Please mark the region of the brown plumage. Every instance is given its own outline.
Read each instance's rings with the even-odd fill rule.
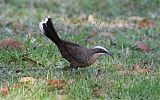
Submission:
[[[40,30],[51,40],[56,44],[59,49],[60,52],[63,58],[65,58],[69,63],[70,61],[70,66],[73,67],[86,67],[92,65],[97,59],[100,55],[105,54],[110,54],[108,55],[112,56],[110,52],[103,47],[99,46],[96,46],[92,48],[88,48],[81,46],[78,44],[67,41],[60,39],[52,23],[51,17],[49,15],[49,17],[45,19],[45,21],[42,20],[39,24]]]

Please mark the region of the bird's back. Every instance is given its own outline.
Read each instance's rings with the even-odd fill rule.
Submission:
[[[63,58],[67,59],[71,64],[72,65],[76,67],[83,67],[87,66],[89,62],[88,63],[89,58],[88,55],[89,49],[79,45],[75,43],[72,43],[67,41],[63,41],[61,45],[58,46],[60,47],[58,47],[60,51],[62,56],[63,56]]]

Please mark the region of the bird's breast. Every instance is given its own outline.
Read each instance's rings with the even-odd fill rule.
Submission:
[[[88,60],[89,65],[93,64],[98,58],[101,54],[99,53],[94,53],[96,54],[92,54],[94,55],[90,57],[89,62]]]

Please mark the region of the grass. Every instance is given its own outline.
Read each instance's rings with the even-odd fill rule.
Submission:
[[[25,99],[30,100],[34,99],[38,100],[49,99],[57,99],[56,95],[64,94],[68,96],[67,99],[73,98],[82,100],[91,99],[120,99],[122,100],[127,99],[135,100],[139,99],[148,100],[156,100],[160,98],[160,79],[159,74],[160,70],[159,66],[160,58],[160,24],[159,9],[160,1],[158,0],[150,1],[152,0],[136,0],[132,1],[126,0],[101,0],[103,1],[95,0],[91,1],[81,0],[70,0],[66,3],[62,0],[57,1],[41,0],[7,0],[3,1],[0,1],[0,39],[8,38],[13,38],[24,43],[24,48],[20,51],[18,50],[8,51],[0,49],[0,78],[1,86],[3,87],[5,83],[13,84],[18,82],[21,77],[30,76],[39,79],[62,79],[66,80],[71,79],[75,81],[72,85],[66,86],[63,93],[59,90],[55,88],[51,88],[45,84],[41,83],[34,84],[32,83],[27,84],[28,89],[24,86],[17,89],[11,89],[6,97],[0,96],[0,99],[7,99],[5,100],[14,99]],[[51,14],[56,28],[59,33],[60,37],[66,40],[75,42],[84,46],[91,47],[95,45],[102,45],[114,53],[114,59],[104,56],[100,57],[95,64],[87,68],[64,72],[65,71],[57,71],[56,68],[65,66],[69,64],[66,60],[62,58],[56,46],[39,31],[38,24],[40,20],[49,14]],[[127,20],[132,16],[139,16],[153,20],[156,25],[154,28],[115,28],[109,29],[104,27],[93,25],[87,22],[87,16],[91,14],[97,19],[104,21],[108,20],[111,22],[117,19]],[[152,70],[152,72],[145,74],[118,74],[118,68],[122,69],[126,69],[135,64],[143,66],[145,62]],[[146,53],[133,49],[133,43],[138,40],[143,40],[144,43],[154,50],[150,53]],[[37,61],[46,66],[44,67],[40,66],[27,61],[22,61],[20,56],[24,54],[28,57]],[[112,45],[111,38],[103,37],[99,35],[102,32],[111,32],[113,36],[116,45]],[[85,42],[85,39],[91,36],[89,35],[94,32],[99,33],[90,37],[91,42]],[[98,90],[99,92],[98,96],[93,96],[94,90]],[[21,68],[23,71],[19,73],[15,73],[17,68]],[[127,48],[129,48],[128,54],[122,53]],[[32,34],[32,38],[27,38],[28,34]],[[69,20],[70,24],[66,21]]]

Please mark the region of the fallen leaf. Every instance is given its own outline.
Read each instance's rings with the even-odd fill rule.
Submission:
[[[148,69],[150,68],[146,66],[142,69],[138,70],[138,73],[142,73],[140,74],[147,73],[148,73],[152,70]]]
[[[66,80],[68,81],[63,80],[59,80],[58,79],[54,80],[47,80],[47,84],[50,86],[60,88],[58,87],[62,87],[66,85],[70,85],[73,84],[74,80],[72,79]]]
[[[6,49],[7,50],[20,49],[23,47],[21,43],[13,39],[11,39],[7,38],[7,39],[0,40],[0,48]]]
[[[140,69],[135,72],[142,74],[144,73],[148,73],[149,71],[145,69]]]
[[[149,28],[153,28],[155,25],[154,21],[150,20],[149,20],[145,18],[146,19],[142,19],[142,20],[138,22],[138,27],[141,28],[147,28],[145,27]]]
[[[7,96],[8,94],[8,90],[9,92],[8,87],[3,87],[5,88],[0,88],[0,95],[3,96]]]
[[[131,66],[131,71],[136,72],[140,74],[142,74],[150,72],[150,71],[149,67],[145,66],[144,66],[142,69],[139,65],[135,64]]]
[[[121,75],[130,74],[137,73],[142,74],[149,73],[151,71],[149,67],[148,66],[144,66],[142,69],[140,66],[141,65],[136,64],[132,65],[129,69],[125,70],[121,70],[116,72]]]
[[[66,84],[65,80],[47,80],[47,84],[50,86],[55,87],[62,87]]]
[[[37,81],[37,79],[30,77],[24,77],[20,79],[19,82],[20,83],[16,83],[14,84],[8,85],[0,89],[0,95],[4,96],[8,95],[9,90],[12,89],[17,89],[21,87],[27,85],[25,84],[29,82],[33,82]],[[30,90],[29,88],[28,90]]]
[[[141,50],[147,52],[148,53],[152,51],[152,49],[148,47],[141,41],[137,41],[134,43],[134,47],[135,46]]]
[[[24,77],[19,80],[20,83],[24,83],[33,82],[33,83],[38,80],[32,77]]]

